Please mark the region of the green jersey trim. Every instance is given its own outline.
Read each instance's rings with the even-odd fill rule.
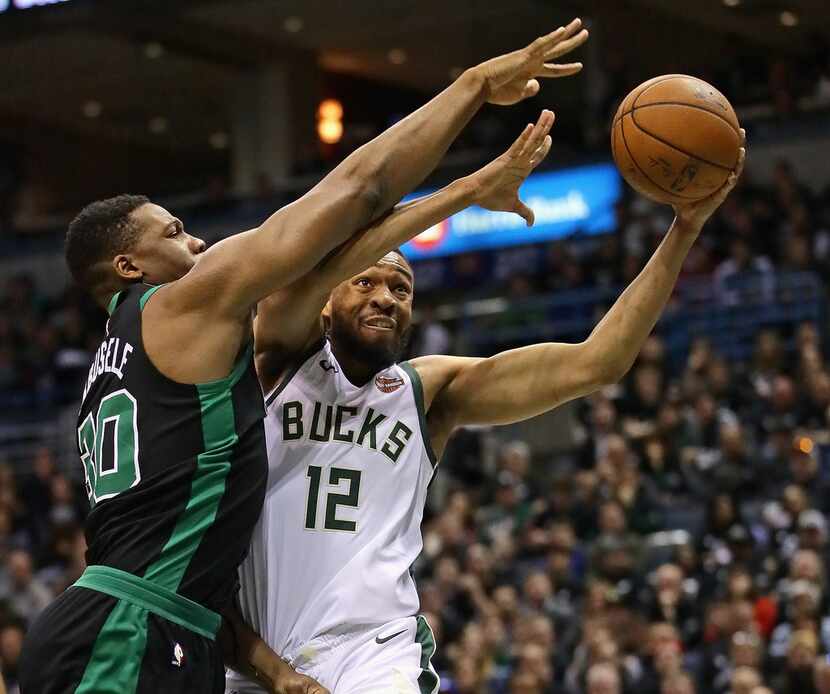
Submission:
[[[416,641],[421,647],[421,652],[420,667],[422,672],[418,678],[418,683],[421,694],[437,694],[440,684],[440,678],[432,665],[431,660],[436,650],[436,645],[433,632],[426,619],[421,614],[416,617],[417,624],[416,633]]]
[[[266,407],[270,406],[273,401],[281,394],[305,363],[305,359],[304,361],[299,361],[288,371],[280,382],[267,397],[265,403]]]
[[[213,640],[221,624],[221,617],[216,613],[182,596],[127,572],[105,566],[89,566],[76,582],[74,586],[95,590],[136,605],[169,621],[175,623],[200,635]]]
[[[201,408],[204,451],[198,455],[196,470],[192,479],[189,500],[171,535],[157,559],[145,572],[144,577],[154,583],[158,583],[172,591],[177,591],[183,577],[205,534],[215,520],[218,508],[225,491],[226,479],[231,467],[230,460],[239,439],[236,429],[232,393],[232,389],[245,373],[254,347],[250,344],[229,376],[219,380],[195,386],[198,392]]]
[[[195,385],[199,389],[200,397],[204,395],[216,396],[234,387],[240,380],[245,373],[252,358],[253,352],[253,342],[249,342],[241,357],[237,361],[229,375],[220,379]]]
[[[107,311],[108,315],[112,315],[116,307],[119,297],[122,292],[118,290],[111,298],[107,306]]]
[[[139,300],[139,310],[142,312],[147,302],[154,293],[164,285],[158,285],[153,287],[152,287],[142,294]]]
[[[121,694],[135,694],[146,647],[148,610],[132,602],[121,600],[114,607],[98,634],[81,680],[73,694],[100,694],[104,692],[117,692]]]
[[[438,458],[433,449],[427,426],[426,415],[422,382],[420,376],[415,368],[408,362],[404,362],[398,365],[408,374],[412,383],[415,403],[418,414],[421,433],[425,448],[433,468],[438,464]]]

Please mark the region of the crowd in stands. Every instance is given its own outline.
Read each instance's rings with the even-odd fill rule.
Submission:
[[[438,633],[437,665],[449,693],[472,694],[476,692],[626,694],[741,694],[830,692],[830,676],[823,656],[830,648],[830,622],[827,618],[828,518],[830,496],[821,451],[830,433],[830,383],[815,325],[805,324],[798,331],[796,353],[788,359],[775,332],[761,332],[751,364],[727,364],[702,341],[695,344],[681,373],[666,374],[664,345],[658,337],[650,337],[627,380],[581,403],[578,445],[561,455],[541,460],[521,440],[504,445],[496,466],[489,470],[469,463],[442,470],[453,479],[448,495],[424,525],[425,549],[418,570],[423,609]],[[456,445],[453,461],[464,457]]]
[[[828,569],[830,493],[826,448],[830,437],[830,374],[827,363],[827,324],[816,322],[759,331],[748,362],[729,362],[706,340],[696,340],[677,368],[658,333],[649,339],[630,373],[620,384],[578,403],[573,445],[552,458],[538,455],[522,440],[505,444],[493,465],[482,464],[480,432],[461,432],[452,442],[440,468],[441,492],[429,505],[424,525],[424,554],[415,566],[424,610],[437,636],[435,663],[443,681],[442,691],[454,694],[768,694],[830,694],[830,635]],[[50,447],[41,445],[23,462],[0,461],[0,666],[12,692],[22,637],[35,616],[83,571],[85,543],[81,528],[87,505],[78,465],[63,467]],[[42,297],[30,276],[10,278],[0,305],[0,427],[24,413],[43,417],[74,408],[93,352],[102,338],[105,316],[74,289],[55,299]],[[809,194],[782,161],[771,188],[756,187],[748,176],[695,245],[681,279],[704,276],[727,287],[730,276],[799,269],[830,277],[830,196]],[[618,208],[618,231],[586,250],[565,242],[551,245],[543,273],[506,276],[492,290],[512,297],[593,285],[622,286],[643,266],[670,222],[667,212],[636,198]],[[427,311],[411,345],[414,354],[453,350],[457,336]]]

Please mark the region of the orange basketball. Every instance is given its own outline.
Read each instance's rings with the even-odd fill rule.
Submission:
[[[740,142],[739,124],[735,112],[726,97],[705,81],[686,75],[675,74],[659,76],[643,83],[630,92],[622,102],[614,118],[611,137],[612,153],[617,166],[626,181],[638,192],[660,203],[673,204],[696,201],[710,195],[722,186],[738,161]]]

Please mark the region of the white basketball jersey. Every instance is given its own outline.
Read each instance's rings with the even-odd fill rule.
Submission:
[[[311,356],[267,398],[265,426],[269,461],[268,489],[261,517],[253,535],[250,553],[240,569],[242,612],[249,624],[283,657],[292,660],[311,639],[344,636],[353,630],[417,614],[420,602],[409,569],[422,550],[421,520],[435,459],[426,433],[420,377],[409,364],[393,365],[360,388],[347,381],[328,343]]]

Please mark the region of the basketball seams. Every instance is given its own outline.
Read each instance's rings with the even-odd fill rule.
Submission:
[[[728,171],[733,171],[734,167],[730,167],[726,165],[716,163],[688,151],[666,140],[652,132],[648,129],[644,127],[637,121],[633,111],[632,110],[631,116],[633,124],[642,132],[665,145],[679,152],[684,155],[714,167]]]
[[[700,105],[692,104],[687,102],[673,101],[661,101],[657,102],[653,102],[639,106],[632,106],[632,108],[624,113],[615,117],[614,122],[615,123],[626,115],[635,113],[635,111],[645,109],[654,106],[664,106],[668,105],[683,106],[688,108],[697,109],[713,115],[726,123],[732,131],[739,132],[729,120],[716,111],[704,107]]]
[[[622,100],[612,121],[612,155],[626,181],[637,191],[659,202],[670,204],[682,204],[699,200],[715,191],[735,168],[739,155],[740,127],[735,113],[725,96],[708,83],[690,75],[672,74],[650,79],[633,90]],[[700,123],[701,131],[690,132],[686,129],[693,123]],[[642,155],[643,162],[633,155],[635,151]],[[664,107],[651,111],[647,110],[648,106]],[[701,112],[713,115],[714,119],[703,116]],[[729,163],[733,152],[735,156],[733,165]],[[683,105],[693,110],[683,112]],[[626,116],[631,116],[626,126]],[[693,153],[699,150],[703,156]]]
[[[670,75],[666,75],[659,78],[654,78],[647,82],[642,84],[626,96],[621,102],[613,121],[614,124],[622,117],[628,113],[634,108],[639,97],[646,91],[653,86],[673,78],[685,76],[678,74],[672,74]],[[631,109],[620,115],[619,112],[636,89],[641,89],[634,97]]]
[[[632,104],[632,110],[637,108],[637,103],[644,94],[656,86],[670,80],[680,78],[688,78],[691,76],[680,74],[670,74],[672,75],[667,75],[662,78],[657,79],[646,86],[636,95]]]
[[[656,181],[643,169],[638,161],[633,155],[628,145],[625,133],[624,119],[620,124],[620,131],[624,145],[630,159],[634,165],[649,182],[662,192],[680,199],[693,201],[698,199],[697,197],[681,195],[666,188]],[[636,124],[632,115],[632,123]]]

